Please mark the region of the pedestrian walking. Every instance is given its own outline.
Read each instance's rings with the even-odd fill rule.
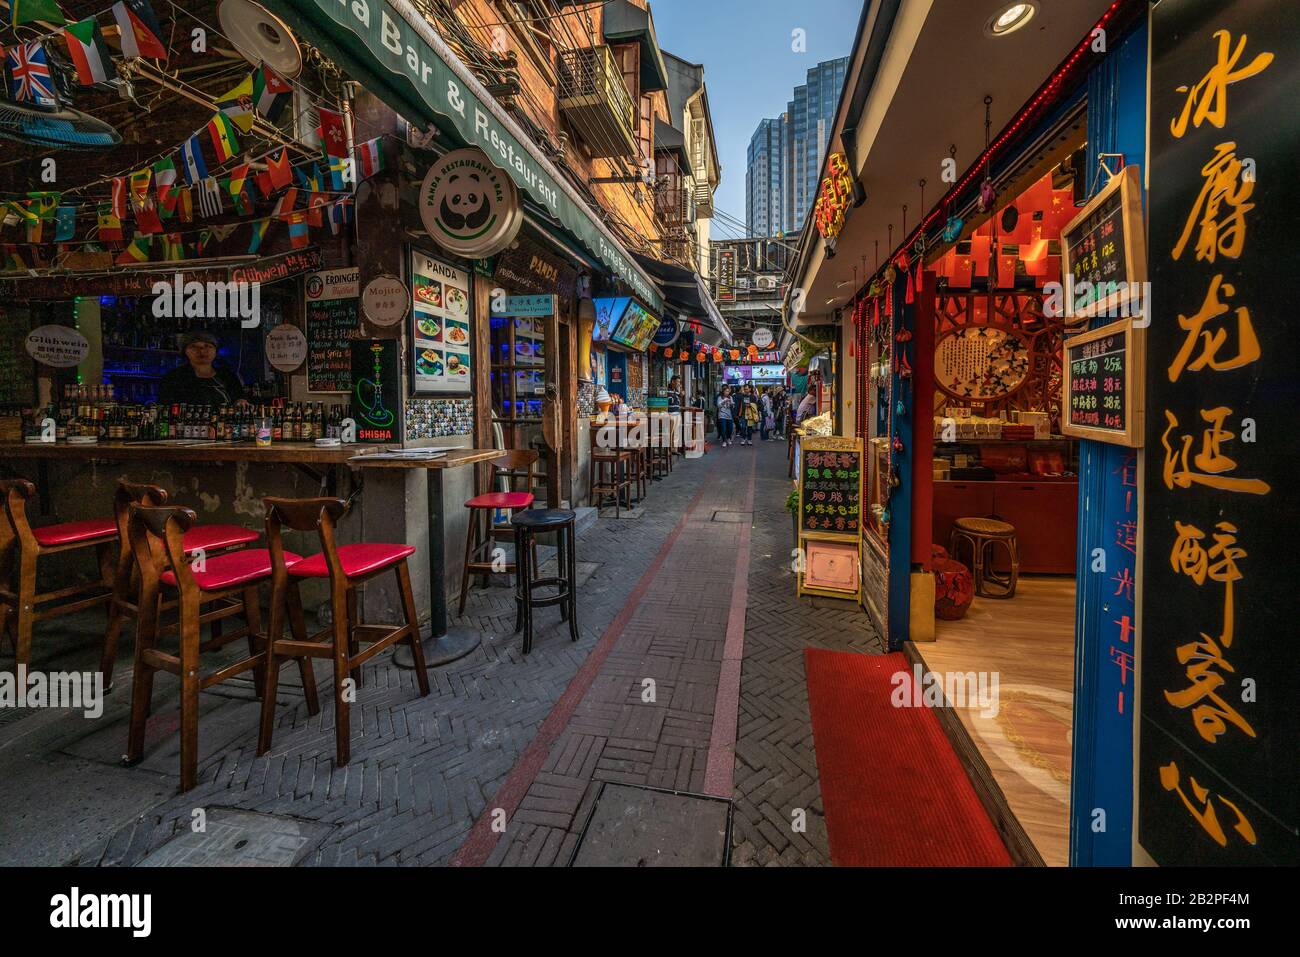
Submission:
[[[729,386],[723,386],[717,401],[718,419],[718,434],[721,447],[725,448],[729,446],[734,438],[735,426],[734,416],[735,410],[735,405]]]
[[[769,433],[774,427],[772,400],[770,390],[764,389],[760,399],[760,435],[761,441],[765,442],[769,440]]]
[[[737,426],[740,437],[740,445],[752,445],[752,441],[754,429],[759,423],[760,413],[759,405],[752,384],[746,383],[741,390],[737,408]]]

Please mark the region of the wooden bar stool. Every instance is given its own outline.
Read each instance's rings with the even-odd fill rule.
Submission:
[[[631,468],[636,453],[623,446],[624,430],[620,422],[612,420],[604,424],[591,426],[592,452],[589,467],[589,492],[588,503],[599,509],[603,507],[607,498],[613,497],[617,517],[621,514],[621,507],[631,508]]]
[[[665,413],[650,413],[648,425],[648,453],[651,479],[657,481],[667,476],[673,469],[672,436],[671,422]]]
[[[110,603],[113,593],[113,545],[118,535],[117,525],[113,517],[68,522],[32,528],[27,517],[27,503],[36,493],[36,486],[26,479],[0,480],[0,497],[3,501],[4,518],[0,520],[0,637],[8,633],[15,650],[15,672],[30,665],[33,628],[37,622],[73,613],[95,605]],[[100,581],[65,587],[47,592],[37,592],[37,568],[39,559],[48,555],[91,547],[96,548]]]
[[[963,542],[970,545],[975,593],[983,597],[1003,599],[1014,597],[1018,579],[1019,553],[1015,527],[1008,523],[990,518],[965,517],[955,520],[950,538],[949,552],[954,560],[960,561],[958,549]],[[994,571],[991,552],[997,544],[1006,549],[1010,565],[1009,572],[1003,575]]]
[[[132,504],[154,507],[168,505],[169,496],[166,490],[157,485],[132,483],[124,480],[118,482],[114,495],[114,515],[118,530],[119,546],[108,620],[100,666],[106,692],[112,689],[113,669],[121,629],[128,618],[138,620],[138,609],[134,601],[138,588],[139,577],[129,536],[129,509]],[[194,526],[184,533],[183,546],[187,559],[200,554],[205,562],[207,557],[256,542],[260,534],[256,531],[239,525],[211,524]],[[214,625],[219,635],[220,619]]]
[[[515,632],[524,631],[523,654],[531,652],[533,625],[533,608],[560,604],[562,620],[568,620],[572,641],[577,642],[576,599],[575,512],[565,509],[530,509],[515,514],[510,521],[515,530],[516,554],[520,554],[531,545],[537,534],[555,532],[557,547],[557,573],[554,577],[534,578],[527,562],[518,562],[516,595],[517,615]],[[556,588],[556,594],[537,598],[536,591],[543,588]]]
[[[491,559],[491,552],[484,558],[484,549],[491,549],[500,541],[514,535],[508,527],[499,527],[492,524],[493,513],[498,510],[515,511],[531,507],[534,501],[535,474],[534,467],[540,456],[533,450],[510,450],[487,463],[493,470],[493,478],[489,486],[495,486],[498,480],[505,480],[507,491],[493,490],[466,500],[465,505],[470,511],[458,614],[463,616],[471,577],[478,575],[486,576],[498,571]],[[514,573],[515,567],[513,560],[499,569],[503,573]],[[535,572],[537,565],[535,545],[531,558]],[[517,490],[515,486],[521,478],[524,484],[523,490]]]
[[[184,536],[195,524],[195,512],[181,506],[153,506],[129,505],[128,533],[139,574],[140,588],[137,602],[139,631],[135,649],[131,716],[125,765],[137,764],[143,756],[146,719],[150,713],[154,674],[162,670],[177,676],[181,683],[180,718],[180,792],[193,788],[197,782],[199,692],[262,665],[267,653],[267,636],[262,632],[257,586],[271,577],[271,554],[266,550],[241,550],[207,559],[202,571],[194,569],[186,559]],[[179,650],[174,654],[160,650],[158,619],[164,591],[171,592],[178,610]],[[200,671],[201,655],[241,638],[249,639],[249,654],[204,676]],[[237,614],[243,616],[244,628],[225,634],[214,632],[206,642],[202,638],[201,627]],[[309,664],[303,658],[300,667],[309,710],[319,709]],[[256,675],[259,693],[266,694],[265,683]],[[209,612],[202,609],[211,603],[217,606]],[[298,555],[283,557],[297,562]]]
[[[303,656],[333,660],[337,767],[347,765],[350,758],[350,710],[348,680],[361,687],[361,665],[403,639],[411,645],[415,674],[421,697],[430,693],[416,610],[406,558],[417,550],[406,544],[360,543],[338,546],[335,537],[336,524],[349,508],[343,499],[325,497],[306,499],[265,498],[266,531],[273,571],[269,652],[264,663],[264,689],[258,755],[267,753],[272,743],[276,687],[280,665],[285,659]],[[405,620],[403,625],[364,625],[359,620],[356,586],[387,571],[395,571]],[[301,579],[329,579],[331,626],[307,638],[298,588]],[[322,551],[303,560],[283,549],[282,528],[318,534]],[[294,638],[282,639],[284,610],[287,606]]]

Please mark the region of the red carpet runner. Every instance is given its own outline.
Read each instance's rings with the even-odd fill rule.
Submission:
[[[912,670],[901,653],[878,656],[805,649],[805,663],[816,755],[832,860],[838,866],[1010,866],[1011,860],[931,709],[893,707],[891,675]]]

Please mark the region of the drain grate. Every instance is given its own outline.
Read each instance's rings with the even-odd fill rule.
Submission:
[[[603,867],[726,866],[730,841],[731,802],[721,798],[619,784],[605,783],[601,787],[569,866]]]
[[[332,827],[291,817],[223,808],[208,808],[206,812],[205,830],[197,833],[187,828],[146,856],[137,866],[262,866],[283,867],[292,866],[313,851]]]

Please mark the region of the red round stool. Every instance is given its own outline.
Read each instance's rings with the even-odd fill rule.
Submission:
[[[963,617],[970,606],[974,596],[974,582],[972,574],[963,563],[947,558],[934,562],[935,590],[935,613],[937,618],[945,620],[958,620]]]

